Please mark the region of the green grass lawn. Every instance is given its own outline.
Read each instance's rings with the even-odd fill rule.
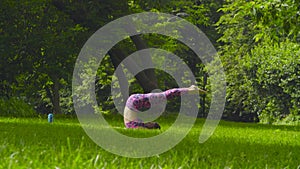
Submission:
[[[267,168],[300,168],[300,126],[276,126],[255,124],[237,123],[221,121],[214,134],[207,142],[199,145],[198,140],[202,125],[205,120],[199,119],[187,137],[172,149],[162,154],[153,157],[145,158],[126,158],[112,154],[104,150],[93,142],[85,133],[76,119],[56,118],[53,124],[47,123],[47,119],[35,118],[28,119],[10,118],[0,118],[0,131],[1,135],[0,144],[0,168],[50,168],[54,169],[88,168],[180,168]],[[162,131],[139,130],[133,130],[123,129],[122,119],[119,117],[109,117],[108,115],[107,120],[121,132],[136,137],[145,137],[155,135],[160,133],[167,129],[174,117],[162,118],[159,119],[162,127]]]

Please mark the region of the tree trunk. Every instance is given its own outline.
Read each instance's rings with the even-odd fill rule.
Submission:
[[[144,70],[144,71],[146,75],[150,81],[148,83],[150,82],[156,85],[151,86],[151,87],[149,92],[157,88],[157,80],[154,69],[147,69],[149,70]],[[140,50],[148,48],[148,47],[145,42],[144,42],[140,36],[141,35],[135,35],[130,37],[134,43],[138,51],[139,50]],[[152,63],[152,59],[151,59],[150,55],[145,58],[147,59],[140,62],[145,63],[150,63],[150,64]]]
[[[206,103],[206,95],[202,95],[202,106],[201,104],[202,109],[203,117],[207,117],[205,105]],[[207,75],[208,77],[207,73],[204,72],[203,75],[203,90],[206,90],[206,88],[205,88],[207,84]]]
[[[51,102],[53,106],[53,111],[55,112],[51,112],[57,114],[62,114],[61,107],[60,108],[60,103],[59,86],[59,81],[57,77],[55,76],[52,77],[53,81],[53,84],[50,89],[47,85],[45,89],[48,97],[49,97]]]
[[[143,79],[148,81],[140,81],[138,80],[145,92],[150,92],[153,90],[158,88],[157,81],[157,80],[154,69],[148,69],[141,71],[146,75],[147,79]],[[129,23],[125,29],[129,32],[136,34],[136,35],[130,37],[134,44],[137,50],[138,51],[143,49],[147,49],[148,47],[144,40],[143,40],[139,34],[137,34],[136,28],[135,28],[133,23]],[[143,64],[147,63],[148,64],[153,64],[150,55],[144,58],[144,60],[138,60],[138,62],[143,68]]]
[[[52,102],[54,109],[54,113],[58,114],[62,114],[61,108],[60,105],[60,100],[59,85],[59,81],[57,77],[55,76],[54,75],[53,83],[54,83],[52,88],[53,98],[53,104]]]
[[[146,93],[150,92],[158,87],[157,86],[156,80],[150,79],[145,72],[146,71],[142,71],[135,75],[135,77],[138,82]],[[124,52],[123,52],[119,49],[117,49],[115,48],[108,52],[111,57],[112,62],[115,68],[117,68],[122,61],[122,60],[126,58],[126,56]],[[131,65],[125,65],[125,66],[131,73],[134,70],[138,69],[138,65],[136,65],[134,60],[130,60]],[[152,71],[154,72],[153,69]]]
[[[117,71],[116,74],[117,77],[119,82],[121,93],[122,97],[124,101],[124,103],[126,103],[126,102],[128,98],[127,90],[129,87],[128,81],[123,79],[126,79],[126,77],[122,69],[120,70],[122,71]],[[118,66],[121,62],[121,61],[115,53],[116,52],[110,51],[109,52],[110,58],[112,62],[112,63],[114,66],[114,67],[116,71]],[[125,108],[125,104],[124,105]]]

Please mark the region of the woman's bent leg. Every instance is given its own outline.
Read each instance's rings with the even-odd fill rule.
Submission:
[[[125,124],[131,121],[138,121],[137,112],[134,111],[130,109],[126,106],[125,105],[124,113],[123,117],[124,115],[124,122]]]

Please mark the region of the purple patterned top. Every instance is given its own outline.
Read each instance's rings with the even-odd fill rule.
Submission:
[[[148,109],[152,106],[158,105],[162,103],[164,103],[164,101],[180,96],[188,92],[189,91],[185,88],[177,88],[173,89],[170,89],[164,92],[157,93],[139,94],[134,94],[132,95],[127,99],[126,106],[127,107],[132,110],[137,112],[140,111],[144,111]]]

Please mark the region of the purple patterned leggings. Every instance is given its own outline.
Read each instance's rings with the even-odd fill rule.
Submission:
[[[139,111],[144,111],[148,109],[152,106],[158,105],[159,104],[164,103],[164,101],[174,98],[183,94],[187,93],[189,91],[185,88],[173,88],[175,89],[170,89],[166,91],[158,93],[139,94],[134,94],[132,95],[127,99],[126,106],[127,107],[131,110],[138,112]]]

